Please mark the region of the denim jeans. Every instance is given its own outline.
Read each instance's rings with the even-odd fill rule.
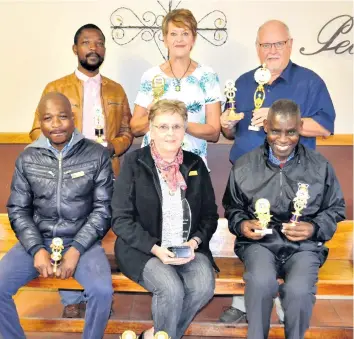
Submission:
[[[143,280],[138,282],[144,287],[153,294],[152,303],[152,311],[155,333],[159,331],[165,331],[173,339],[177,339],[181,338],[198,311],[207,304],[214,294],[215,284],[215,278],[213,268],[210,261],[204,254],[196,253],[195,259],[184,265],[168,265],[164,264],[156,257],[150,259],[145,266],[143,272]]]
[[[75,279],[84,287],[87,298],[87,307],[85,319],[85,324],[83,336],[84,339],[98,339],[103,338],[105,328],[108,321],[111,307],[113,291],[110,266],[104,251],[100,244],[96,243],[81,256],[74,274]],[[23,246],[19,242],[0,260],[0,338],[7,339],[21,339],[26,337],[20,323],[14,301],[12,297],[17,293],[18,289],[40,275],[34,267],[34,260],[31,255],[27,253]],[[45,240],[46,249],[50,252],[50,247],[51,240]]]

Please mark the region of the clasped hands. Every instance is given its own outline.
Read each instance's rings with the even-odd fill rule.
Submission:
[[[301,221],[294,223],[282,223],[283,229],[282,227],[282,232],[288,240],[295,242],[306,240],[312,237],[314,230],[314,225],[310,223]],[[256,233],[255,234],[254,230],[262,230],[263,228],[258,220],[244,220],[241,224],[241,233],[246,237],[253,240],[258,240],[264,237],[266,234]]]
[[[55,276],[62,279],[66,279],[72,277],[75,271],[78,262],[80,257],[80,253],[75,247],[70,247],[66,253],[64,254],[60,264],[57,268],[55,275],[53,271],[53,266],[51,263],[50,253],[43,248],[39,249],[36,253],[34,257],[34,266],[41,276],[45,278]]]
[[[192,239],[187,242],[183,243],[182,246],[189,246],[191,249],[191,256],[187,258],[176,258],[174,253],[168,250],[167,248],[159,246],[155,244],[151,249],[151,253],[160,259],[162,263],[172,265],[183,265],[191,261],[195,258],[195,252],[194,252],[197,247],[197,244],[195,240]]]

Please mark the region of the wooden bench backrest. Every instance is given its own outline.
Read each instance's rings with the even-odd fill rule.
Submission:
[[[329,258],[333,260],[346,259],[352,260],[353,246],[353,221],[344,221],[340,223],[339,222],[337,230],[332,240],[326,243],[326,246],[330,248]],[[219,219],[218,227],[211,241],[210,246],[212,252],[215,257],[235,257],[234,246],[235,236],[230,233],[228,227],[227,220],[223,218]],[[0,252],[5,253],[18,241],[10,226],[7,214],[0,214]],[[103,246],[105,249],[107,254],[114,254],[114,244],[116,237],[110,230],[103,241]]]

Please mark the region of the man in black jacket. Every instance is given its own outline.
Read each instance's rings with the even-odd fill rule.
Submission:
[[[235,251],[245,265],[244,279],[246,283],[245,300],[248,317],[248,339],[263,339],[268,337],[273,299],[279,291],[285,314],[285,335],[287,339],[302,339],[309,325],[315,298],[317,280],[319,267],[325,262],[329,250],[323,244],[332,238],[338,222],[344,219],[345,206],[342,192],[332,167],[322,155],[299,144],[299,136],[301,132],[302,124],[298,105],[292,101],[283,99],[273,102],[264,125],[267,136],[265,144],[237,160],[232,168],[223,200],[230,231],[237,236]],[[272,229],[272,234],[259,233],[262,229],[255,210],[255,202],[262,197],[270,202],[270,210],[271,220],[268,227]],[[300,221],[292,222],[295,197],[305,192],[302,196],[307,203],[301,214]],[[284,278],[285,282],[279,287],[277,281],[278,276]]]
[[[39,275],[45,278],[55,275],[59,278],[66,279],[72,276],[84,287],[88,300],[83,338],[88,339],[102,338],[109,316],[113,294],[110,266],[100,241],[109,229],[111,218],[111,210],[110,206],[113,182],[113,175],[108,151],[102,146],[85,138],[75,129],[70,103],[64,95],[57,93],[50,93],[43,97],[39,105],[41,130],[42,134],[39,139],[27,147],[17,160],[11,186],[11,194],[7,206],[11,226],[19,241],[4,257],[0,262],[0,337],[9,338],[25,338],[12,297],[20,288]],[[50,256],[52,239],[57,237],[61,238],[64,244],[62,263],[54,274]]]

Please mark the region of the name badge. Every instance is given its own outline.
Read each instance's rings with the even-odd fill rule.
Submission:
[[[83,171],[78,171],[80,172],[72,173],[71,175],[72,179],[73,179],[84,176],[85,174],[85,172]]]
[[[195,171],[191,171],[189,172],[189,176],[197,176],[198,174],[196,170]]]

